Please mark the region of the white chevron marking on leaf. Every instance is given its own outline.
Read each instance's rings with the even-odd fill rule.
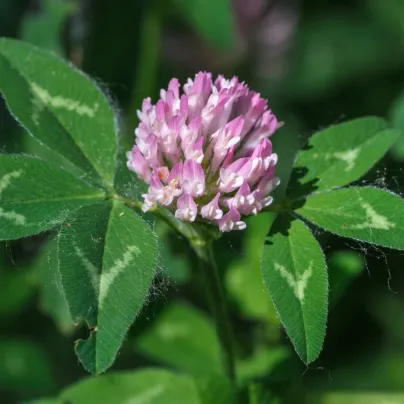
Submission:
[[[14,178],[14,179],[18,178],[22,175],[23,171],[24,170],[18,170],[5,174],[0,180],[0,197],[1,199],[2,192],[7,189],[7,188],[10,184],[12,179]]]
[[[341,152],[336,152],[332,155],[338,159],[345,161],[347,164],[346,168],[345,166],[345,171],[350,171],[355,167],[355,163],[361,149],[362,148],[355,148],[357,149],[353,149]]]
[[[90,277],[90,281],[93,288],[97,295],[98,295],[100,286],[100,278],[99,271],[95,265],[87,258],[81,249],[80,249],[76,246],[74,246],[75,251],[77,255],[80,259],[82,263],[87,271]]]
[[[360,205],[365,211],[367,221],[363,223],[352,226],[352,228],[357,229],[373,228],[376,229],[388,230],[395,227],[395,223],[390,222],[387,217],[381,215],[376,212],[370,204],[364,202]]]
[[[4,218],[14,222],[16,225],[23,226],[26,224],[26,217],[13,211],[5,211],[4,209],[0,208],[0,218]]]
[[[50,106],[56,109],[65,109],[69,111],[73,111],[82,116],[87,116],[90,118],[94,118],[99,106],[96,102],[93,106],[83,104],[78,101],[60,96],[53,96],[45,89],[44,89],[35,83],[31,83],[31,87],[34,94],[34,98],[33,103],[34,109],[32,117],[33,120],[37,125],[38,123],[39,116],[45,106]]]
[[[294,275],[287,270],[284,266],[280,264],[275,262],[274,265],[275,269],[280,273],[281,277],[285,279],[288,284],[292,289],[296,297],[299,301],[303,302],[304,298],[305,290],[307,286],[308,281],[312,274],[312,262],[310,262],[309,268],[304,271],[304,273],[297,277],[297,280]]]
[[[136,246],[129,246],[123,255],[123,258],[115,261],[114,266],[106,270],[102,273],[101,277],[100,286],[99,301],[100,307],[104,300],[107,295],[109,289],[113,282],[119,274],[123,272],[134,258],[140,254],[140,249]]]

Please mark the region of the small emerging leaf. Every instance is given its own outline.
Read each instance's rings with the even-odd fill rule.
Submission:
[[[307,364],[313,361],[318,357],[323,345],[326,325],[328,297],[328,283],[326,265],[320,246],[307,227],[299,220],[290,221],[285,217],[280,216],[276,221],[263,251],[262,268],[263,279],[280,318],[300,358]]]
[[[369,187],[352,187],[318,194],[308,197],[303,206],[295,211],[319,227],[342,236],[351,238],[390,248],[404,249],[404,200],[397,195],[380,189]]]
[[[53,228],[57,225],[73,210],[77,209],[86,204],[92,204],[104,197],[104,192],[91,187],[72,175],[39,159],[18,155],[0,155],[0,240],[9,240],[16,239],[39,233]]]
[[[59,267],[64,291],[73,321],[84,318],[93,331],[89,340],[79,341],[76,346],[77,354],[85,369],[93,373],[102,373],[113,363],[127,331],[143,306],[155,273],[156,259],[156,242],[153,234],[146,222],[118,201],[113,201],[85,207],[76,212],[69,220],[69,226],[63,226],[59,238]]]
[[[317,133],[311,137],[306,147],[299,152],[295,165],[295,178],[292,177],[292,183],[289,187],[290,193],[294,196],[306,195],[315,191],[330,189],[346,185],[360,178],[381,159],[398,138],[399,134],[398,130],[387,129],[387,124],[383,119],[374,117],[367,117],[331,126]],[[294,187],[293,180],[298,181],[298,185]]]

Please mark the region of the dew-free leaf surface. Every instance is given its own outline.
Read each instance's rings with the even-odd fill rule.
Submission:
[[[307,187],[308,191],[299,193],[299,189],[290,189],[289,192],[294,196],[308,193],[315,191],[330,189],[346,185],[360,178],[376,164],[396,141],[400,133],[399,130],[387,129],[387,124],[383,119],[375,117],[366,117],[331,126],[314,134],[310,139],[306,147],[299,152],[295,165],[295,171],[300,177],[298,181],[302,188]]]
[[[311,362],[317,358],[323,346],[326,325],[328,298],[328,281],[326,263],[319,244],[304,223],[298,220],[290,220],[281,216],[276,221],[263,251],[262,266],[262,276],[278,314],[299,356],[306,364]]]
[[[117,147],[114,116],[107,99],[94,83],[82,73],[68,65],[65,61],[54,55],[29,44],[17,40],[2,38],[0,42],[0,89],[11,112],[19,123],[33,136],[50,149],[61,156],[61,164],[68,167],[69,161],[79,168],[86,177],[109,185],[113,183]]]
[[[352,187],[313,195],[307,198],[304,205],[295,211],[319,227],[336,234],[386,247],[398,249],[404,249],[404,200],[399,196],[381,189],[369,187]]]
[[[20,155],[10,155],[0,154],[0,240],[7,240],[16,239],[35,234],[54,228],[73,210],[77,209],[84,205],[94,203],[104,197],[104,192],[93,188],[67,172],[38,159]]]
[[[68,221],[69,226],[63,226],[59,238],[59,268],[64,291],[73,321],[84,319],[93,331],[89,340],[81,340],[76,343],[76,352],[84,367],[92,373],[100,373],[106,370],[114,360],[129,328],[145,302],[155,273],[156,261],[156,240],[147,223],[131,210],[118,201],[112,201],[84,207],[75,213]]]

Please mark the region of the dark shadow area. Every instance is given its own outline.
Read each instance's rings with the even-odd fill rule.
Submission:
[[[282,213],[278,215],[278,216],[275,220],[268,234],[268,236],[265,242],[265,245],[272,245],[271,237],[279,233],[286,237],[289,235],[289,231],[291,227],[293,221],[297,219],[290,214],[288,213]]]
[[[317,190],[318,188],[317,184],[319,180],[317,177],[313,179],[306,181],[304,179],[309,172],[308,168],[304,167],[294,167],[293,169],[287,189],[287,198],[294,201],[293,209],[303,206],[302,203],[304,204],[304,198]]]

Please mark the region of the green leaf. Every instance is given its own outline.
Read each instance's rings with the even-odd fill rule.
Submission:
[[[63,291],[60,273],[57,269],[58,265],[57,244],[57,239],[50,239],[43,248],[33,266],[32,270],[37,274],[40,290],[40,306],[43,311],[51,317],[62,334],[69,334],[73,331],[74,327],[66,300],[64,296]]]
[[[174,0],[174,2],[182,12],[184,17],[200,36],[204,40],[210,45],[221,51],[228,51],[232,48],[234,40],[234,16],[230,0]]]
[[[104,196],[104,192],[92,188],[72,175],[39,159],[18,155],[0,155],[0,240],[12,240],[39,233],[53,228],[62,221],[70,211],[77,209],[81,206],[94,203]]]
[[[155,273],[156,259],[156,240],[146,222],[117,200],[84,207],[68,218],[69,227],[63,226],[59,238],[59,265],[64,293],[67,300],[70,312],[73,320],[85,319],[88,325],[93,331],[89,340],[76,343],[76,353],[86,370],[97,374],[106,370],[113,363],[127,331],[144,304]]]
[[[220,350],[216,335],[215,329],[211,319],[199,311],[184,303],[173,303],[166,308],[160,316],[154,323],[139,339],[136,345],[140,352],[156,360],[178,369],[194,374],[207,374],[212,373],[223,374],[221,362]]]
[[[280,216],[275,223],[263,251],[262,266],[262,273],[264,282],[269,291],[272,300],[283,324],[299,356],[306,364],[311,362],[317,358],[322,348],[326,328],[328,285],[326,265],[320,246],[307,227],[300,220],[291,220],[287,217]]]
[[[315,404],[383,404],[381,403],[390,404],[404,404],[404,393],[380,392],[324,392],[322,393],[309,394],[307,398],[308,402]]]
[[[397,195],[380,189],[369,187],[352,187],[313,195],[307,198],[303,206],[296,210],[297,213],[318,226],[333,233],[343,236],[390,248],[404,249],[404,200]]]
[[[96,85],[80,72],[74,69],[56,56],[20,41],[2,38],[0,42],[0,88],[12,113],[31,135],[35,137],[43,144],[61,156],[61,163],[69,168],[68,160],[80,169],[82,173],[92,179],[99,180],[100,175],[107,185],[113,184],[117,146],[115,132],[114,116],[108,101]]]
[[[298,177],[298,186],[289,186],[290,193],[294,196],[306,195],[314,191],[325,190],[346,185],[360,178],[385,154],[398,138],[399,132],[388,128],[385,120],[375,117],[367,117],[331,126],[315,134],[309,141],[307,146],[298,154],[295,166],[295,173]]]
[[[234,404],[234,399],[228,383],[225,378],[221,378],[217,376],[210,378],[193,378],[169,372],[165,370],[151,369],[146,369],[136,372],[124,372],[106,375],[95,378],[90,378],[68,388],[60,396],[60,403],[84,404],[96,402],[107,404],[127,403],[156,404],[212,404]]]

